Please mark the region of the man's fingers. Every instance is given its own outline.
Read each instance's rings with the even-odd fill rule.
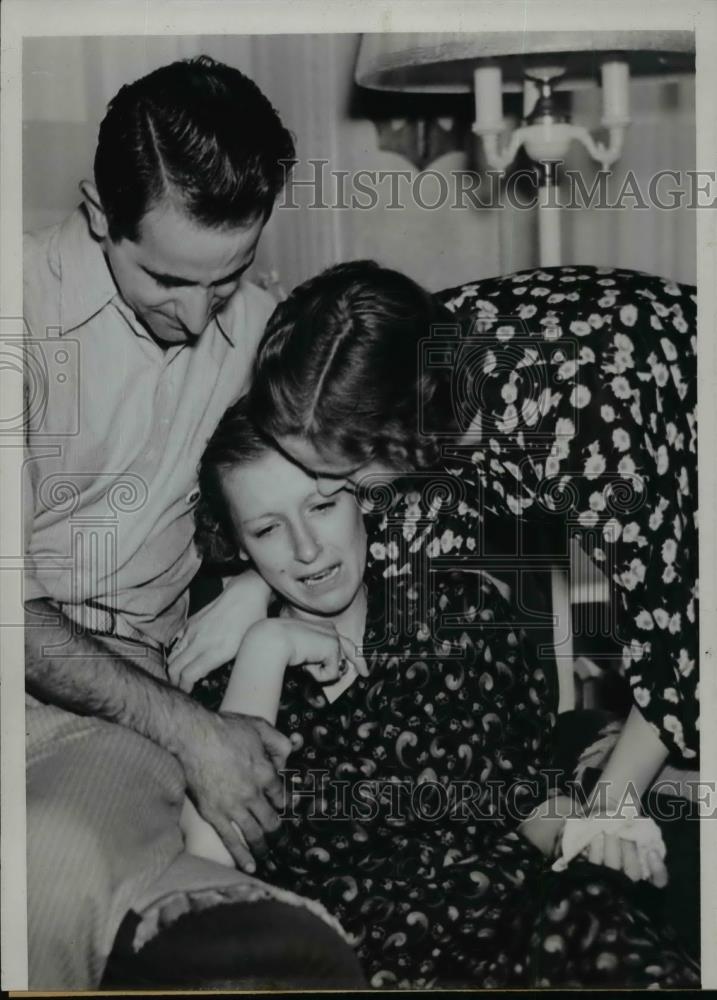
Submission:
[[[281,826],[281,820],[278,814],[269,801],[264,795],[260,795],[249,803],[248,807],[252,815],[260,828],[265,834],[270,836],[276,833]]]
[[[256,866],[246,840],[238,827],[233,822],[216,817],[208,820],[215,829],[234,860],[238,868],[251,874],[255,872]]]
[[[265,749],[276,770],[283,770],[292,748],[290,740],[263,719],[256,719],[255,723]]]
[[[278,813],[283,812],[286,804],[286,790],[283,782],[277,774],[264,788],[264,795],[268,801]]]
[[[254,857],[261,857],[266,854],[267,847],[263,832],[253,815],[245,807],[236,807],[230,823],[239,830],[245,839],[249,850]]]
[[[260,822],[264,829],[270,829],[261,821],[260,817],[266,814],[262,811],[259,815],[254,807],[255,803],[261,804],[272,811],[276,815],[275,810],[283,811],[285,800],[285,793],[284,782],[273,766],[265,760],[255,766],[255,778],[257,793],[252,800],[248,802],[248,806]]]

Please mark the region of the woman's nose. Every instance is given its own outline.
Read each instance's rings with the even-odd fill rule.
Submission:
[[[321,552],[321,546],[308,527],[303,523],[295,526],[293,530],[293,544],[294,556],[296,560],[302,563],[307,564],[314,562]]]

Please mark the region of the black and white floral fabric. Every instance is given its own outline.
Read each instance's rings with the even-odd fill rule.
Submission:
[[[476,531],[477,512],[465,504],[460,532],[445,529],[440,514],[418,521],[413,515],[421,497],[415,493],[407,511],[382,515],[385,543],[375,542],[366,577],[368,612],[363,644],[370,671],[330,704],[314,680],[298,669],[287,671],[276,726],[302,744],[289,758],[286,776],[297,799],[256,873],[266,880],[322,902],[345,928],[373,988],[544,986],[660,987],[698,985],[700,973],[670,930],[651,917],[626,877],[580,860],[560,875],[550,870],[550,861],[517,831],[521,820],[555,791],[549,767],[555,718],[548,680],[535,652],[515,623],[513,611],[489,577],[452,568],[451,558]],[[220,670],[198,684],[194,695],[216,707],[227,673]],[[437,546],[446,558],[444,569],[434,559],[429,579],[419,542]],[[384,565],[396,551],[407,557]]]
[[[695,767],[698,750],[698,596],[696,404],[696,298],[694,288],[631,270],[565,266],[524,272],[461,286],[439,296],[460,321],[455,331],[438,330],[433,355],[424,354],[426,364],[450,365],[453,377],[453,403],[459,427],[468,431],[467,446],[455,447],[455,437],[444,444],[444,468],[463,482],[469,502],[504,519],[520,520],[534,532],[550,531],[561,556],[566,555],[568,536],[576,538],[612,582],[612,631],[623,652],[623,666],[635,703],[679,762]],[[481,559],[480,538],[462,538],[461,554]],[[481,437],[470,427],[478,413]],[[382,526],[375,538],[380,546]]]

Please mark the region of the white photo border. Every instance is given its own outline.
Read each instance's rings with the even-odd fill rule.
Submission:
[[[253,34],[352,33],[390,31],[587,30],[609,26],[629,30],[693,30],[696,38],[696,171],[714,170],[717,163],[717,58],[717,4],[710,0],[540,0],[334,0],[129,0],[117,5],[100,0],[5,0],[1,10],[2,22],[0,184],[0,329],[3,335],[21,336],[22,296],[22,138],[21,91],[22,41],[30,36]],[[25,876],[24,709],[22,603],[22,516],[19,484],[22,458],[21,441],[3,437],[0,453],[0,661],[3,670],[0,709],[2,824],[2,988],[27,990],[27,944]],[[717,424],[717,210],[705,208],[697,216],[699,458],[700,558],[700,654],[702,715],[701,752],[703,783],[717,780],[717,725],[704,725],[706,719],[717,721],[717,676],[715,672],[715,644],[717,640],[717,555],[714,511],[717,504],[717,464],[709,431]],[[717,988],[717,838],[709,821],[701,828],[702,988]],[[0,421],[8,421],[23,410],[19,373],[3,371],[0,399]],[[702,804],[714,817],[717,795]]]

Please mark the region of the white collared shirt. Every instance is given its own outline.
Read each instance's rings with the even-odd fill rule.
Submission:
[[[28,341],[28,437],[26,479],[33,498],[25,497],[27,565],[25,599],[47,595],[61,603],[80,604],[89,598],[117,611],[130,626],[158,642],[168,643],[186,619],[187,588],[200,563],[193,541],[194,511],[198,498],[197,471],[202,452],[226,408],[246,391],[256,346],[275,303],[267,293],[243,279],[234,297],[194,344],[173,345],[164,350],[154,342],[119,295],[99,244],[91,236],[84,213],[80,208],[60,225],[26,238],[24,266],[24,310]]]

